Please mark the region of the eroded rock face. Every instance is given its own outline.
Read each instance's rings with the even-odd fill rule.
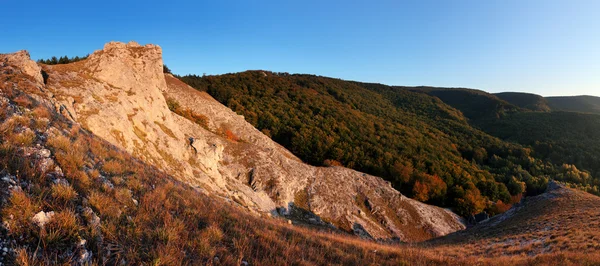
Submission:
[[[450,233],[464,228],[457,216],[445,210],[418,202],[403,196],[380,178],[341,167],[315,167],[304,164],[298,158],[253,127],[241,117],[206,94],[193,89],[170,75],[164,75],[161,47],[153,45],[143,46],[133,43],[107,43],[103,50],[96,51],[86,60],[65,65],[42,66],[48,77],[45,87],[50,101],[65,115],[97,135],[208,194],[234,201],[255,212],[287,216],[290,220],[321,224],[330,223],[349,232],[356,231],[367,237],[380,238],[398,238],[404,241],[418,241]],[[207,118],[207,125],[203,126],[170,111],[166,99]],[[29,67],[30,63],[20,62],[22,66]],[[34,62],[24,56],[22,60]],[[301,211],[290,211],[291,207]],[[307,217],[293,217],[299,214]]]
[[[14,65],[26,74],[30,76],[40,85],[44,83],[44,78],[43,80],[42,72],[40,66],[33,61],[31,59],[28,51],[23,50],[10,54],[0,54],[0,62],[6,64]]]

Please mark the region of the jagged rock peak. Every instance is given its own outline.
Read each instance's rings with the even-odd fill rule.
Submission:
[[[106,44],[102,50],[95,51],[86,61],[87,67],[91,70],[94,77],[109,83],[114,86],[127,90],[142,86],[150,86],[153,88],[157,88],[161,91],[165,89],[166,85],[164,81],[163,70],[162,50],[160,46],[151,44],[143,46],[133,41],[126,44],[121,42],[110,42]]]
[[[33,60],[31,60],[29,52],[25,50],[21,50],[15,53],[7,54],[0,54],[0,62],[16,66],[23,71],[23,73],[27,74],[33,77],[39,84],[43,84],[43,78],[40,66],[36,64]]]

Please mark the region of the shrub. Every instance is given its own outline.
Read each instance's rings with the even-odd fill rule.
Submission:
[[[323,163],[323,165],[328,167],[337,166],[342,166],[342,163],[336,160],[330,159],[326,159]]]
[[[177,113],[177,112],[180,108],[180,106],[178,102],[174,99],[169,97],[169,98],[166,99],[166,102],[169,109],[170,110],[173,112]]]

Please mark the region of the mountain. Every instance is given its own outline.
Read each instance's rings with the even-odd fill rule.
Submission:
[[[493,94],[500,99],[512,104],[524,109],[531,110],[529,111],[547,112],[551,111],[548,101],[548,99],[543,97],[539,95],[527,93],[509,92],[505,92],[501,93],[497,93]]]
[[[50,129],[26,131],[19,127],[15,128],[17,142],[26,137],[25,144],[40,144],[46,157],[54,160],[73,189],[67,189],[71,198],[80,198],[77,204],[67,204],[75,213],[66,218],[83,219],[78,209],[88,207],[97,213],[107,212],[102,205],[113,206],[110,200],[99,194],[100,204],[89,203],[94,192],[89,190],[91,183],[100,182],[101,192],[114,196],[121,202],[135,193],[135,200],[127,201],[126,208],[133,208],[130,202],[139,202],[145,193],[134,191],[140,182],[155,182],[151,180],[137,180],[139,173],[124,167],[131,163],[95,144],[78,144],[80,131],[114,145],[110,150],[124,151],[149,167],[153,167],[210,198],[232,203],[254,214],[261,216],[282,217],[300,225],[355,234],[372,239],[394,239],[407,242],[420,241],[447,234],[464,228],[460,218],[452,212],[405,197],[380,178],[338,166],[316,167],[305,164],[294,155],[250,125],[241,117],[219,103],[207,94],[193,89],[169,75],[163,74],[162,53],[160,47],[153,45],[142,46],[135,43],[107,43],[104,48],[93,53],[87,59],[68,64],[36,65],[25,51],[0,56],[4,75],[4,87],[11,90],[5,102],[14,105],[16,115],[28,115],[41,101],[45,109],[38,110],[45,116],[57,116],[66,121],[56,125],[50,119]],[[39,201],[48,190],[34,190],[24,194]],[[63,182],[50,178],[35,186],[51,186],[46,182]],[[31,211],[56,211],[54,205]],[[47,130],[58,130],[61,136],[48,136]],[[3,215],[3,220],[13,224],[9,215]],[[117,218],[128,218],[115,209]],[[109,243],[103,243],[96,249],[107,248]],[[31,213],[26,213],[20,222],[27,220]],[[18,177],[18,170],[6,173]],[[4,157],[11,155],[11,149],[5,151]],[[112,189],[115,183],[121,186],[119,190]],[[84,155],[91,152],[95,154],[88,159]],[[32,120],[39,120],[32,112]],[[11,127],[16,122],[7,120]],[[108,184],[102,180],[112,178]]]
[[[151,165],[97,136],[74,121],[55,99],[44,82],[41,69],[30,63],[26,51],[14,54],[0,55],[0,133],[0,219],[0,265],[148,265],[182,265],[215,264],[226,265],[345,264],[366,264],[376,262],[383,265],[409,264],[417,261],[430,262],[438,259],[414,251],[365,241],[331,229],[319,231],[289,224],[286,220],[256,216],[234,201],[208,194]],[[421,210],[436,211],[426,207]]]
[[[362,83],[309,75],[293,75],[260,71],[248,71],[240,73],[204,77],[192,76],[180,77],[186,82],[201,91],[205,91],[241,115],[252,124],[305,161],[314,165],[323,165],[334,161],[357,170],[380,176],[390,181],[395,188],[407,195],[429,203],[452,208],[460,214],[466,216],[485,210],[492,213],[497,213],[496,205],[489,202],[511,204],[525,189],[530,196],[543,192],[548,178],[561,171],[563,162],[549,164],[547,157],[534,157],[531,150],[522,144],[501,140],[479,128],[479,124],[522,112],[520,108],[482,91],[419,87],[395,87],[378,84]]]
[[[205,92],[194,89],[164,71],[160,46],[132,43],[109,43],[83,60],[66,64],[46,65],[33,62],[26,51],[0,55],[0,265],[102,264],[225,265],[438,265],[506,264],[523,265],[556,263],[599,264],[594,245],[582,246],[582,234],[572,228],[552,254],[523,245],[500,257],[492,251],[502,239],[470,246],[454,238],[462,233],[475,235],[485,222],[460,233],[451,234],[465,228],[460,218],[450,211],[406,197],[392,187],[396,186],[422,201],[450,205],[467,215],[485,209],[499,214],[518,201],[525,183],[529,193],[546,187],[543,176],[554,164],[532,157],[527,148],[492,137],[471,124],[473,119],[463,116],[463,112],[426,93],[375,84],[352,82],[305,75],[295,76],[265,72],[247,72],[250,78],[267,85],[248,83],[247,90],[268,97],[272,82],[280,82],[278,94],[289,99],[265,103],[236,92],[248,79],[235,80],[235,76],[183,79],[213,86]],[[371,146],[386,150],[381,158],[394,157],[391,173],[405,183],[389,183],[376,176],[345,168],[331,158],[325,166],[310,166],[283,146],[271,140],[277,134],[263,127],[260,131],[251,125],[253,114],[240,116],[210,96],[222,86],[232,86],[222,92],[241,104],[256,103],[265,112],[255,117],[272,119],[267,112],[292,105],[286,116],[273,116],[293,126],[311,125],[310,129],[298,128],[305,134],[320,130],[341,138],[349,145],[337,146],[344,155],[349,147],[357,147],[356,169],[366,157],[360,151]],[[595,197],[578,191],[557,194],[553,190],[528,198],[498,217],[509,217],[523,209],[533,222],[548,214],[524,207],[536,199],[560,199],[542,204],[557,204],[556,228],[575,221],[588,222],[592,231],[596,229]],[[388,131],[407,143],[400,155],[391,153],[397,142],[368,141],[392,139]],[[573,178],[574,168],[565,168],[565,177]],[[355,132],[367,133],[367,139],[357,139]],[[507,219],[514,227],[525,221]],[[332,120],[338,119],[333,131],[328,128]],[[520,230],[509,231],[521,238]],[[309,119],[322,116],[330,120]],[[578,213],[566,207],[582,209]],[[291,79],[297,86],[288,87]]]
[[[567,96],[563,97],[546,97],[548,104],[553,110],[562,111],[567,111],[589,113],[600,114],[600,97],[592,96]]]
[[[554,179],[569,183],[573,186],[600,196],[600,160],[598,147],[600,147],[600,137],[596,132],[600,131],[600,118],[599,114],[575,112],[559,111],[553,109],[548,112],[534,111],[530,109],[513,110],[506,112],[505,104],[498,100],[494,101],[489,100],[487,105],[481,105],[477,102],[484,102],[483,98],[492,99],[494,97],[481,91],[465,89],[449,89],[437,88],[426,92],[439,97],[439,91],[445,91],[440,99],[463,112],[471,114],[469,117],[471,125],[493,136],[508,142],[521,145],[530,151],[529,155],[552,165],[553,170],[542,173]],[[521,93],[508,93],[511,97],[506,97],[507,93],[501,93],[498,98],[502,97],[512,104],[519,105],[536,102],[542,104],[541,96]],[[464,94],[479,95],[465,98]]]
[[[516,112],[520,109],[512,104],[503,100],[496,96],[480,90],[461,88],[447,88],[425,87],[395,87],[400,89],[405,88],[417,92],[421,92],[439,98],[445,103],[461,111],[466,117],[471,119],[492,118],[497,118],[507,114]]]

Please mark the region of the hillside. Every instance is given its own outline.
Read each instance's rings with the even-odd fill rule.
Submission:
[[[1,106],[0,119],[0,217],[2,221],[0,228],[0,265],[196,265],[200,264],[237,265],[335,264],[344,265],[378,263],[383,265],[444,263],[444,261],[422,251],[386,246],[358,239],[345,234],[310,230],[288,224],[286,220],[262,218],[251,214],[233,201],[210,196],[143,162],[81,127],[55,109],[53,101],[45,98],[47,92],[42,79],[36,79],[29,74],[38,73],[33,65],[17,57],[29,58],[25,52],[7,58],[0,54],[0,102]]]
[[[497,118],[507,114],[513,113],[519,111],[519,107],[501,99],[496,96],[480,90],[460,88],[447,88],[425,87],[395,87],[400,89],[405,88],[417,92],[422,92],[440,99],[445,103],[459,110],[468,118],[474,120],[485,118]]]
[[[463,112],[471,114],[469,118],[472,125],[493,136],[508,142],[521,145],[530,151],[530,156],[545,161],[551,165],[535,166],[546,168],[543,174],[600,196],[600,160],[598,156],[600,144],[600,137],[596,132],[600,131],[600,115],[588,113],[557,111],[553,109],[549,112],[532,111],[531,109],[515,110],[508,112],[503,112],[505,104],[498,100],[493,103],[494,96],[478,90],[458,89],[425,89],[427,93],[436,96],[440,96],[439,91],[444,91],[441,100]],[[501,93],[496,96],[503,97],[512,104],[523,105],[535,103],[542,104],[541,96],[519,93]],[[488,105],[481,105],[480,102],[486,102],[482,99],[489,99]]]
[[[600,97],[592,96],[570,96],[566,97],[546,97],[548,104],[553,110],[560,111],[567,111],[589,113],[600,114]]]
[[[135,43],[109,43],[86,59],[74,63],[51,65],[36,65],[25,51],[1,56],[6,75],[20,71],[29,75],[17,80],[12,76],[6,76],[4,85],[8,88],[34,83],[27,96],[43,102],[71,124],[106,141],[144,163],[167,173],[175,179],[194,188],[208,197],[227,200],[257,216],[283,217],[296,224],[354,234],[371,239],[393,239],[408,242],[420,241],[444,235],[464,228],[460,218],[452,212],[405,197],[380,178],[342,167],[316,167],[304,164],[298,158],[247,123],[244,119],[205,94],[191,88],[171,76],[163,74],[161,47],[150,45],[142,46]],[[122,177],[133,173],[121,168],[123,163],[110,160],[106,172]],[[95,169],[78,160],[70,167],[76,176]],[[70,156],[82,156],[81,152]]]
[[[0,248],[0,265],[371,265],[522,265],[558,263],[567,265],[598,264],[597,245],[582,246],[581,235],[574,227],[561,239],[555,253],[547,254],[538,249],[525,249],[502,256],[493,252],[494,242],[469,246],[454,239],[455,234],[439,240],[442,245],[406,244],[442,236],[464,228],[453,213],[405,197],[380,178],[338,166],[318,167],[303,164],[299,159],[204,92],[195,90],[162,71],[162,52],[159,46],[116,43],[110,43],[83,60],[68,64],[46,65],[33,62],[26,51],[0,55]],[[470,128],[460,113],[435,98],[373,84],[358,84],[367,91],[390,90],[375,100],[397,99],[389,103],[399,108],[402,115],[416,116],[406,124],[429,128],[418,120],[435,121],[429,129],[438,134],[423,136],[428,142],[438,137],[454,140],[466,132],[475,136],[471,143],[491,143],[507,149],[520,149]],[[556,205],[555,228],[589,222],[592,231],[597,227],[596,198],[573,190],[573,193],[547,194],[525,200],[525,206],[536,199],[558,199],[544,204]],[[493,190],[495,182],[479,180],[475,188],[472,180],[498,175],[475,155],[471,166],[481,175],[468,180],[467,192]],[[548,214],[527,208],[528,220],[537,221]],[[400,101],[401,97],[413,97],[419,104],[413,105]],[[565,216],[571,211],[568,206],[582,209],[576,216]],[[519,212],[521,204],[504,215]],[[513,178],[506,190],[519,183]],[[471,178],[466,175],[451,175],[458,179]],[[425,108],[428,102],[436,105],[435,109]],[[527,227],[539,235],[539,227]],[[470,200],[476,193],[460,199]],[[464,233],[474,234],[471,228]]]
[[[430,241],[424,245],[444,250],[445,254],[461,257],[477,256],[484,257],[493,257],[520,254],[530,256],[534,254],[549,254],[561,252],[572,252],[592,254],[599,254],[600,248],[600,211],[597,207],[600,203],[600,198],[581,191],[568,188],[553,182],[549,187],[547,192],[535,197],[529,197],[509,211],[485,221],[469,229]]]
[[[502,93],[495,93],[494,95],[502,100],[517,106],[524,109],[531,110],[529,111],[547,112],[551,111],[549,104],[547,99],[539,95],[527,93],[509,92],[504,92]]]
[[[451,206],[461,215],[469,215],[486,209],[495,213],[494,206],[487,201],[510,203],[513,196],[518,196],[523,190],[522,182],[526,183],[529,194],[535,194],[544,190],[546,176],[553,170],[542,167],[546,162],[531,157],[529,151],[519,146],[499,140],[472,126],[463,112],[424,92],[376,84],[361,83],[308,75],[293,75],[256,71],[250,71],[241,73],[202,77],[186,76],[181,79],[199,90],[205,91],[244,117],[248,121],[305,161],[314,165],[325,165],[336,162],[348,167],[386,178],[397,189],[411,197],[441,206]],[[506,108],[514,111],[518,108],[501,101]],[[481,97],[486,97],[499,101],[496,97],[481,93]]]

